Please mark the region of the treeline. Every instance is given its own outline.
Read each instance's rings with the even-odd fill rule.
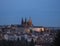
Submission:
[[[26,40],[20,40],[18,39],[17,41],[13,41],[5,40],[0,40],[0,46],[35,46],[35,44],[33,40],[33,39],[29,42]]]
[[[57,33],[53,41],[51,46],[60,46],[60,30],[57,30]]]

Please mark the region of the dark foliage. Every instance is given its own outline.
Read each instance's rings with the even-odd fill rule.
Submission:
[[[22,40],[17,39],[17,41],[13,41],[5,40],[0,40],[0,46],[34,46],[34,42],[32,38],[31,42],[29,42],[26,40],[22,41]]]
[[[58,31],[52,44],[52,46],[60,46],[60,30],[58,30]]]
[[[30,46],[35,46],[34,40],[32,39],[30,43]]]

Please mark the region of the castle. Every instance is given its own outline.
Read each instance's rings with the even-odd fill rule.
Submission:
[[[25,26],[28,30],[32,29],[31,30],[39,32],[42,31],[44,31],[44,27],[42,26],[35,26],[33,25],[31,17],[30,17],[28,21],[25,17],[25,21],[22,17],[21,24],[21,25],[24,29]],[[28,32],[28,31],[27,30],[27,32]]]
[[[44,35],[46,32],[49,32],[47,34],[50,34],[51,33],[51,27],[49,31],[48,28],[42,26],[35,26],[33,25],[32,20],[30,17],[28,21],[25,17],[25,20],[22,17],[21,24],[18,25],[18,24],[17,25],[15,24],[15,25],[7,25],[7,26],[2,26],[2,27],[0,27],[0,41],[1,39],[6,39],[6,40],[17,40],[17,38],[21,39],[22,36],[26,38],[27,37],[28,39],[34,37],[35,38],[37,36],[37,37],[41,35],[38,35],[41,34],[40,32],[43,32]],[[30,35],[27,34],[30,34]],[[26,36],[27,35],[27,36]],[[31,36],[30,36],[31,35]]]

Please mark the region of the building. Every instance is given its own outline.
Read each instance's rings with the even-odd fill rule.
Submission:
[[[35,31],[39,32],[44,31],[44,27],[42,26],[34,26],[32,22],[32,19],[30,17],[28,21],[25,17],[25,20],[24,21],[22,17],[21,23],[21,27],[22,26],[27,29],[26,31],[28,32],[30,29],[34,31]],[[29,30],[28,31],[28,29],[29,29]]]
[[[43,43],[41,44],[48,42],[46,43],[50,42],[48,43],[52,42],[54,37],[55,31],[53,31],[54,28],[47,27],[41,26],[35,26],[33,23],[31,18],[30,17],[27,21],[26,17],[24,20],[22,17],[21,22],[21,24],[17,25],[19,24],[11,25],[1,26],[0,29],[0,40],[4,39],[7,40],[17,40],[19,37],[19,40],[24,39],[28,39],[26,40],[31,41],[31,39],[32,39],[38,43],[35,44],[39,44]],[[37,41],[37,39],[38,39],[38,40]]]

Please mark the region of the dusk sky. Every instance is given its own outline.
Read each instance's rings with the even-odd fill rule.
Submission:
[[[15,24],[20,24],[20,22],[22,17],[25,18],[26,16],[27,20],[30,16],[31,17],[34,25],[41,26],[55,27],[60,27],[60,0],[0,0],[0,25],[4,25]]]

